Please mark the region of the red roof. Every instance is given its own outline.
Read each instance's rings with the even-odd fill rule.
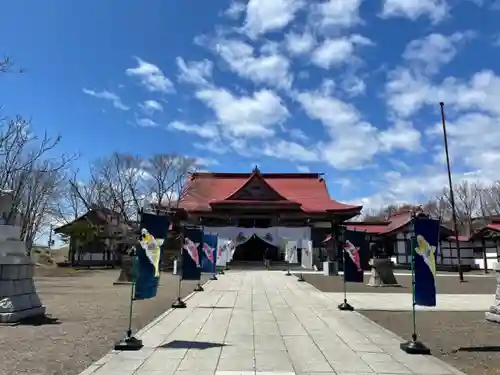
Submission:
[[[358,223],[350,224],[350,223],[346,225],[346,229],[347,229],[351,231],[366,232],[368,234],[378,234],[386,230],[389,223],[384,224],[380,223],[381,224],[363,223]]]
[[[500,232],[500,220],[493,220],[491,223],[485,227],[491,230]]]
[[[361,210],[362,206],[347,205],[331,199],[328,192],[326,184],[320,174],[308,173],[286,173],[266,174],[254,169],[254,173],[193,173],[188,183],[186,196],[181,200],[180,207],[190,211],[210,211],[214,205],[225,204],[236,204],[261,205],[267,202],[273,205],[282,206],[296,206],[304,212],[309,213],[344,212],[353,211],[357,214]],[[244,190],[251,182],[260,185],[261,189],[267,190],[267,194],[273,196],[273,200],[265,199],[243,199],[239,196],[244,195]]]

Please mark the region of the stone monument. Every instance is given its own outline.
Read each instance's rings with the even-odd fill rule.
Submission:
[[[386,257],[379,257],[380,251],[379,246],[375,243],[370,243],[370,252],[373,258],[368,262],[371,267],[371,276],[369,281],[367,285],[370,286],[380,287],[387,286],[397,286],[399,285],[395,277],[392,266],[392,260]]]
[[[30,257],[26,255],[26,247],[24,242],[19,240],[21,228],[20,223],[21,218],[17,217],[9,218],[12,205],[12,192],[0,190],[0,323],[13,323],[26,318],[44,315],[45,311],[36,292],[33,277],[35,267]]]
[[[496,285],[495,302],[490,308],[489,312],[486,312],[485,316],[486,320],[491,322],[500,323],[500,262],[495,265],[496,278],[496,282],[497,286]]]

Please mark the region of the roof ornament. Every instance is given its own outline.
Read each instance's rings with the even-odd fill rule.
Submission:
[[[260,171],[257,164],[256,164],[252,172],[254,174],[260,174]]]

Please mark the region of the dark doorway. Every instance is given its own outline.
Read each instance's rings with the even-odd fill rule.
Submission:
[[[252,237],[242,244],[237,247],[234,254],[233,261],[263,261],[264,252],[268,247],[273,255],[273,260],[278,260],[278,248],[266,242],[256,235],[252,235]]]

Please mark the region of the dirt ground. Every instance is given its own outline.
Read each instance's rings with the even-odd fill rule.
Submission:
[[[466,282],[460,283],[457,275],[456,277],[450,276],[436,276],[437,294],[494,294],[496,287],[496,280],[494,275],[471,277],[464,276]],[[347,283],[347,291],[350,293],[411,293],[412,280],[411,275],[397,275],[396,278],[401,287],[371,287],[366,285],[369,280],[369,276],[364,275],[364,283]],[[304,274],[303,277],[307,282],[324,292],[343,292],[343,276],[325,276],[318,274]]]
[[[12,325],[0,325],[0,374],[5,375],[27,374],[32,375],[74,375],[79,373],[94,361],[99,359],[110,350],[115,342],[122,338],[127,328],[130,287],[126,285],[113,285],[119,274],[119,270],[109,270],[83,271],[62,271],[56,276],[36,276],[35,281],[38,293],[47,311],[49,318],[42,321]],[[169,308],[177,295],[177,277],[170,274],[162,274],[158,294],[154,299],[134,302],[133,327],[134,331],[140,329]],[[186,296],[193,291],[196,282],[183,282],[182,296]]]
[[[486,322],[484,318],[484,312],[466,312],[418,311],[417,316],[417,331],[420,340],[430,348],[433,355],[466,373],[470,375],[500,375],[500,325]],[[412,332],[412,316],[410,312],[361,311],[360,313],[403,338],[410,339]]]
[[[418,336],[431,349],[433,355],[470,375],[500,375],[500,324],[487,323],[484,318],[484,312],[466,312],[418,311],[417,316]],[[465,274],[466,283],[460,283],[457,276],[437,276],[437,293],[442,294],[495,294],[496,281],[493,275],[478,277],[469,277]],[[403,338],[410,339],[412,332],[412,312],[374,311],[360,311],[360,313]],[[376,288],[365,285],[370,278],[365,275],[365,284],[347,283],[348,293],[411,293],[411,276],[395,276],[402,287],[388,287]],[[343,292],[342,276],[302,275],[307,282],[324,292]]]

